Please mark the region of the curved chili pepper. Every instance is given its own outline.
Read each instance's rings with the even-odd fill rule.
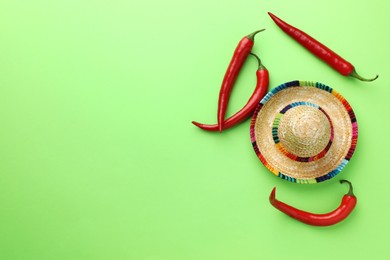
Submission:
[[[306,33],[287,23],[276,16],[269,12],[268,13],[273,20],[283,31],[294,39],[304,47],[337,71],[341,74],[345,76],[349,76],[354,77],[362,81],[372,81],[378,78],[378,74],[374,78],[368,79],[364,78],[359,75],[352,64],[344,59],[333,51]]]
[[[340,206],[331,212],[324,214],[316,214],[300,210],[284,203],[280,201],[275,198],[276,188],[273,188],[269,198],[270,202],[274,207],[293,218],[297,220],[310,225],[319,226],[327,226],[335,224],[345,219],[353,210],[357,202],[357,199],[353,193],[353,189],[352,185],[349,181],[345,180],[340,180],[340,184],[345,182],[349,184],[349,192],[343,196]]]
[[[229,100],[231,91],[239,73],[247,57],[251,51],[254,44],[254,38],[256,34],[265,30],[263,29],[254,32],[242,38],[238,44],[234,52],[233,56],[225,73],[221,87],[219,95],[218,108],[218,117],[217,115],[218,123],[218,131],[222,132],[227,105]]]
[[[223,130],[230,128],[238,124],[252,115],[258,104],[268,91],[269,79],[269,73],[265,66],[262,63],[260,59],[256,54],[250,53],[252,55],[257,58],[258,64],[258,68],[256,72],[257,83],[254,91],[248,101],[243,108],[230,117],[224,121]],[[202,129],[209,131],[218,131],[219,129],[218,124],[203,124],[193,121],[192,123]]]

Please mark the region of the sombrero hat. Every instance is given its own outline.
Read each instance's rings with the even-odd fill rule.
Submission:
[[[351,158],[356,147],[358,133],[358,129],[355,115],[349,103],[337,92],[328,86],[317,82],[293,81],[280,85],[271,91],[261,100],[254,113],[251,121],[250,130],[251,141],[254,149],[259,159],[272,173],[281,178],[296,183],[315,183],[325,181],[335,176],[344,168]]]

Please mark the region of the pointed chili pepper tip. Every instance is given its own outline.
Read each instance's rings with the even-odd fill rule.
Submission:
[[[278,19],[276,20],[281,20],[279,18],[272,13],[270,12],[268,12],[268,14],[273,20]]]
[[[212,126],[210,125],[205,124],[194,121],[192,121],[192,124],[196,126],[201,129],[206,130],[210,130],[208,131],[212,130]]]
[[[357,73],[355,69],[348,75],[350,76],[358,79],[362,81],[370,82],[376,80],[379,76],[380,75],[376,75],[374,78],[366,79],[368,78],[364,78]]]
[[[275,197],[276,195],[276,187],[274,187],[271,192],[269,198],[270,203],[273,205],[276,199]]]
[[[193,123],[194,125],[199,127],[200,125],[201,124],[195,121],[192,121],[192,125]]]
[[[341,180],[340,181],[341,185],[343,183],[347,183],[349,186],[349,190],[347,194],[347,195],[351,196],[355,196],[353,192],[353,187],[351,182],[347,180],[343,180],[345,179]]]

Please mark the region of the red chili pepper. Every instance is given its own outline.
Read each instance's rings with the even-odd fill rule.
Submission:
[[[243,108],[233,115],[224,121],[223,130],[225,130],[238,124],[252,115],[258,104],[268,91],[269,79],[269,73],[265,66],[261,62],[260,58],[256,55],[252,53],[249,53],[255,56],[258,61],[258,68],[256,72],[257,83],[254,91],[248,101]],[[219,129],[218,124],[203,124],[193,121],[192,123],[202,129],[209,131],[218,131]]]
[[[351,76],[363,81],[372,81],[378,78],[378,74],[376,77],[369,79],[364,78],[359,75],[352,64],[344,59],[324,45],[306,33],[287,23],[276,16],[269,12],[268,13],[273,20],[283,31],[294,39],[304,47],[311,52],[316,56],[325,62],[341,74],[345,76]]]
[[[254,44],[254,38],[256,34],[264,30],[264,29],[254,32],[242,38],[238,44],[234,52],[233,56],[227,69],[224,76],[219,95],[218,108],[218,117],[217,115],[218,123],[218,131],[222,132],[227,105],[229,100],[231,91],[239,73],[247,57],[250,53]]]
[[[353,210],[357,202],[357,199],[353,193],[353,189],[352,185],[349,181],[345,180],[341,180],[340,183],[344,183],[345,182],[349,184],[349,192],[343,196],[341,203],[339,207],[333,211],[325,214],[316,214],[300,210],[284,203],[275,198],[276,187],[272,191],[269,200],[273,206],[284,213],[297,220],[310,225],[319,226],[327,226],[335,224],[345,219]]]

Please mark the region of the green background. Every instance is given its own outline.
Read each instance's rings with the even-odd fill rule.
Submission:
[[[320,0],[314,1],[198,1],[52,0],[19,1],[1,0],[0,8],[0,259],[8,260],[83,259],[190,259],[386,259],[390,257],[388,242],[390,205],[389,183],[390,179],[388,121],[390,89],[389,70],[389,3],[383,0],[361,1]],[[270,88],[294,79],[318,81],[331,86],[344,95],[353,107],[359,123],[359,139],[355,155],[345,169],[333,180],[313,185],[298,185],[281,180],[269,173],[256,157],[249,140],[249,120],[221,134],[202,131],[191,124],[192,119],[207,123],[215,123],[219,88],[226,68],[236,44],[244,35],[261,28],[267,29],[256,36],[255,50],[270,71]],[[369,84],[342,76],[314,57],[282,32],[267,15],[268,10],[317,38],[354,64],[361,75],[369,77],[379,74],[379,79]],[[343,177],[353,182],[358,201],[357,207],[347,220],[335,226],[322,228],[305,225],[286,216],[269,205],[268,196],[274,186],[278,186],[278,198],[297,207],[314,212],[327,212],[337,207],[348,186],[337,183]],[[255,85],[256,60],[249,58],[240,74],[229,104],[228,115],[232,114],[245,104]]]

